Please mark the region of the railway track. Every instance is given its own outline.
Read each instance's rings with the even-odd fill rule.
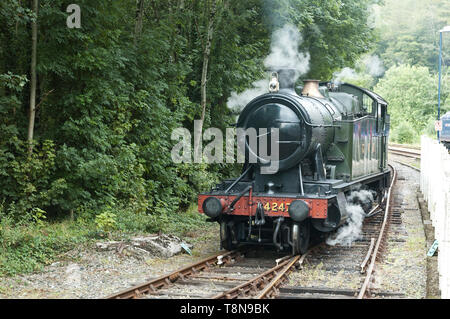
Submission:
[[[368,253],[361,266],[363,272],[365,267],[363,263],[370,258],[370,263],[368,267],[367,274],[362,287],[358,295],[358,299],[362,299],[368,292],[368,288],[373,272],[377,258],[379,258],[380,252],[383,247],[380,246],[385,245],[387,233],[388,222],[390,219],[390,213],[391,197],[394,185],[396,181],[397,176],[397,172],[392,165],[391,167],[393,174],[391,180],[391,184],[389,188],[385,202],[385,206],[383,220],[381,224],[381,228],[377,239],[375,245],[375,246],[372,250],[370,247]],[[371,244],[373,241],[371,238]],[[373,245],[369,246],[373,248]]]
[[[248,250],[244,249],[227,252],[221,252],[198,262],[171,273],[149,281],[140,285],[129,288],[107,297],[107,299],[165,298],[224,299],[247,298],[264,298],[273,294],[296,264],[302,261],[305,257],[284,255],[274,251],[262,250]]]
[[[292,256],[265,249],[242,249],[229,252],[221,252],[178,270],[106,297],[112,299],[161,298],[225,299],[248,298],[260,299],[267,298],[283,298],[287,299],[296,298],[366,298],[374,295],[370,288],[376,261],[380,259],[381,254],[386,244],[388,227],[390,223],[399,223],[398,217],[391,215],[390,208],[393,201],[391,194],[396,178],[396,172],[392,165],[393,179],[384,201],[372,209],[370,218],[366,218],[362,230],[363,234],[362,238],[349,247],[337,245],[331,246],[322,243],[312,248],[305,254],[301,256]],[[358,278],[358,288],[350,289],[327,287],[323,285],[307,286],[292,285],[289,274],[297,268],[301,268],[306,259],[309,264],[324,263],[327,271],[332,274],[338,272],[346,272]],[[377,291],[375,296],[398,297],[402,294]],[[302,269],[294,274],[302,274]]]
[[[409,148],[396,146],[389,146],[388,149],[389,152],[393,154],[399,155],[416,159],[420,159],[421,153],[420,149],[413,148]]]
[[[368,215],[373,216],[365,218],[362,229],[362,236],[350,246],[340,245],[331,246],[327,245],[318,246],[309,256],[306,262],[306,269],[293,275],[289,283],[280,289],[277,298],[284,299],[357,299],[378,297],[383,298],[400,298],[405,296],[401,293],[373,289],[375,263],[381,260],[389,240],[388,231],[392,225],[398,225],[402,224],[401,217],[391,210],[392,206],[398,204],[392,193],[396,179],[396,170],[390,165],[393,174],[392,182],[384,200],[379,206],[374,207]]]
[[[408,167],[417,171],[421,169],[411,164],[417,164],[420,162],[421,155],[421,151],[419,147],[410,146],[410,145],[406,146],[401,144],[390,144],[388,148],[389,152],[394,156],[391,160],[398,163]],[[400,157],[405,160],[399,160]]]

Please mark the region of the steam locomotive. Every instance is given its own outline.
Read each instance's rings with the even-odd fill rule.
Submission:
[[[304,80],[304,87],[295,87],[294,69],[284,69],[274,72],[268,93],[257,97],[247,104],[240,114],[236,127],[242,129],[279,128],[279,158],[277,163],[278,171],[273,174],[263,174],[261,169],[271,164],[249,142],[249,138],[245,136],[245,162],[241,176],[236,179],[223,181],[209,192],[198,194],[198,212],[208,215],[208,221],[220,223],[221,247],[231,251],[241,244],[275,245],[279,250],[292,250],[293,254],[306,253],[312,238],[320,237],[337,229],[348,218],[347,197],[354,188],[369,190],[375,194],[375,200],[380,201],[390,180],[390,171],[387,167],[387,148],[390,118],[387,112],[387,102],[377,94],[366,89],[347,83],[320,82],[316,80]],[[251,155],[258,157],[255,164],[250,161]]]

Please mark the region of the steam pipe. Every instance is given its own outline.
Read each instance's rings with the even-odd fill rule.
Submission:
[[[304,196],[304,188],[302,176],[301,162],[299,165],[299,177],[300,181],[301,195]]]
[[[228,209],[229,211],[233,209],[235,204],[253,187],[250,185],[249,185],[240,193],[237,196],[228,207]]]
[[[225,193],[228,193],[238,182],[242,180],[252,167],[250,164],[249,166],[240,177],[235,180],[230,186],[226,191],[225,189]]]
[[[321,144],[319,143],[316,148],[315,156],[314,157],[317,175],[318,176],[318,180],[325,180],[326,178],[326,176],[323,165],[323,160],[322,153]]]

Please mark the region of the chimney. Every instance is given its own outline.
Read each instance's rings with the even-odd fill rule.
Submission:
[[[286,69],[280,69],[277,71],[278,75],[279,87],[280,90],[284,90],[295,91],[294,86],[295,88],[295,82],[297,77],[296,70],[294,69],[284,68]]]
[[[322,94],[320,93],[319,88],[319,80],[304,80],[304,87],[302,91],[302,95],[312,97],[320,98],[324,98]]]

